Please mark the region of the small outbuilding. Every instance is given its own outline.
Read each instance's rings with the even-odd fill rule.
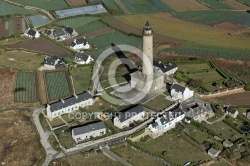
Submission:
[[[233,143],[227,140],[223,141],[223,146],[226,147],[230,147],[234,144]]]
[[[236,118],[238,114],[238,111],[232,107],[230,106],[226,108],[226,113],[231,116],[231,117]]]
[[[218,156],[220,152],[219,150],[215,150],[214,148],[210,148],[208,151],[208,155],[212,157],[213,158],[219,157]]]

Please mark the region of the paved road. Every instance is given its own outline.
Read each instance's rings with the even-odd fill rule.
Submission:
[[[121,163],[126,166],[132,166],[132,165],[128,163],[128,162],[124,160],[120,157],[114,153],[108,148],[110,147],[105,146],[104,147],[100,147],[101,151],[102,150],[104,154],[108,156],[108,157],[117,161]]]
[[[40,136],[40,139],[41,143],[45,149],[46,151],[46,158],[44,164],[44,166],[48,166],[49,164],[54,158],[53,156],[57,155],[58,153],[58,152],[54,150],[48,141],[48,138],[51,133],[49,132],[44,132],[44,131],[40,123],[39,115],[42,113],[42,109],[37,109],[33,111],[33,119],[37,129]]]

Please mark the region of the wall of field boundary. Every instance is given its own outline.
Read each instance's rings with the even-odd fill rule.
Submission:
[[[209,93],[201,94],[196,93],[197,96],[203,99],[207,99],[217,97],[219,97],[232,94],[241,92],[245,92],[244,87],[245,86],[239,86],[237,87],[231,88],[220,91],[215,92],[211,93],[213,92]]]

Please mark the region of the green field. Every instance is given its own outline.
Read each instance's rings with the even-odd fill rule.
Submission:
[[[45,74],[46,84],[49,101],[53,101],[57,100],[70,96],[71,92],[70,91],[70,86],[68,82],[66,77],[66,73],[62,71],[58,71],[56,72],[46,72]]]
[[[194,161],[196,162],[200,160],[206,160],[211,158],[206,154],[206,153],[199,150],[192,145],[181,138],[177,137],[177,135],[173,134],[166,134],[164,135],[159,137],[145,142],[140,142],[136,143],[137,145],[146,150],[150,152],[161,156],[172,163],[176,164],[183,165],[188,161]],[[164,151],[168,152],[167,153],[164,157],[162,153]]]
[[[35,72],[19,72],[17,76],[16,85],[14,92],[15,100],[17,102],[24,102],[29,103],[36,102],[37,100],[36,83],[36,76]]]
[[[117,147],[111,148],[111,150],[120,156],[123,160],[127,161],[133,165],[138,166],[143,164],[143,166],[154,166],[152,165],[159,166],[164,165],[164,164],[146,155],[141,153],[141,152],[135,150],[128,146],[122,145],[117,145]]]
[[[73,68],[69,69],[69,71],[70,75],[74,78],[73,79],[74,86],[76,93],[80,93],[84,91],[87,91],[89,88],[90,83],[92,76],[92,66],[90,65],[85,65],[83,66],[78,66],[77,68]]]
[[[200,79],[204,82],[203,83],[215,82],[216,81],[222,80],[225,78],[223,77],[216,71],[209,71],[211,72],[207,72],[192,74],[187,74],[187,76],[188,78],[196,80]]]
[[[216,133],[218,136],[224,139],[226,139],[234,141],[233,137],[236,136],[238,137],[236,138],[240,138],[241,136],[241,134],[236,131],[225,123],[221,121],[219,122],[218,122],[214,124],[210,125],[211,124],[206,124],[204,121],[203,125],[204,125],[209,129]]]
[[[144,102],[144,106],[149,108],[155,111],[161,111],[163,110],[172,104],[174,103],[170,101],[166,99],[165,100],[166,96],[162,95],[160,95],[150,100],[145,103]]]
[[[78,28],[86,25],[90,23],[100,19],[100,17],[92,16],[76,16],[78,17],[67,18],[61,19],[56,22],[55,21],[55,25],[66,27],[69,26],[73,28]]]
[[[215,9],[230,9],[228,10],[233,9],[235,9],[233,7],[226,3],[222,1],[214,0],[199,0],[205,4],[208,4],[206,5],[210,6]]]
[[[231,36],[220,30],[214,28],[201,26],[183,21],[173,18],[169,17],[169,20],[156,14],[146,15],[148,14],[134,14],[136,15],[131,15],[113,16],[117,19],[125,23],[129,26],[135,27],[141,29],[145,22],[149,21],[153,28],[154,32],[160,34],[171,37],[175,38],[180,39],[187,42],[191,45],[201,45],[204,47],[208,46],[212,46],[221,47],[227,49],[234,49],[240,52],[244,49],[249,48],[250,38],[241,38],[237,36]],[[167,27],[167,30],[164,28],[161,27]],[[204,17],[203,20],[207,20]]]
[[[250,14],[244,11],[230,11],[212,10],[204,10],[200,11],[190,11],[176,12],[172,15],[175,17],[182,20],[194,22],[202,24],[211,25],[213,25],[224,22],[231,22],[244,26],[250,26]],[[209,1],[211,0],[207,0]]]
[[[108,26],[105,25],[105,24],[97,20],[98,21],[94,21],[86,25],[79,27],[76,29],[77,33],[82,34],[84,34],[95,31],[96,30],[102,29]]]
[[[244,3],[248,5],[250,5],[250,0],[239,0],[239,1]]]
[[[63,158],[56,160],[52,161],[49,166],[54,166],[53,162],[54,162],[61,166],[66,166],[70,165],[75,166],[123,166],[120,163],[111,159],[105,155],[101,153],[97,153],[92,151],[93,152],[87,153],[79,154]]]
[[[45,57],[46,56],[39,54],[33,53],[17,50],[19,51],[8,51],[0,50],[1,54],[0,55],[0,65],[6,67],[14,69],[29,71],[32,71],[38,69],[41,65],[41,61],[42,63]]]
[[[69,8],[69,7],[65,0],[11,0],[11,1],[27,6],[32,6],[48,10],[57,10]]]
[[[189,43],[187,44],[183,44],[183,45],[165,49],[166,52],[173,52],[180,55],[196,56],[207,57],[218,57],[228,59],[243,60],[250,60],[250,55],[249,57],[250,51],[250,49],[245,49],[229,48],[217,46],[199,45],[192,45]]]
[[[202,63],[198,64],[200,63],[196,63],[194,64],[177,64],[178,68],[179,71],[188,72],[192,73],[195,72],[206,70],[208,70],[212,68],[206,63]]]
[[[16,6],[5,2],[0,1],[1,10],[0,11],[0,16],[13,15],[20,14],[27,15],[37,13],[33,10],[31,10],[25,9],[21,7]]]

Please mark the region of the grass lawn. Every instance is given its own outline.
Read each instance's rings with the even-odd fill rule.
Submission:
[[[114,106],[106,101],[106,100],[98,98],[100,99],[98,100],[91,106],[85,107],[86,111],[93,112],[101,112],[107,110],[109,110],[115,107],[116,106]]]
[[[70,119],[68,114],[63,115],[61,117],[68,123],[75,121],[73,120],[75,119]]]
[[[50,123],[52,127],[56,127],[66,124],[59,118],[55,118],[57,119],[54,119],[51,121],[48,122]]]
[[[50,130],[49,123],[48,125],[46,118],[42,115],[44,114],[40,114],[39,116],[40,122],[42,126],[44,131],[50,131]]]
[[[67,127],[63,127],[63,128],[58,129],[54,131],[58,139],[62,146],[66,148],[66,149],[70,148],[74,146],[74,140],[72,139],[71,132]]]
[[[78,66],[77,68],[73,68],[69,69],[69,72],[70,74],[73,78],[74,86],[76,93],[80,93],[84,91],[84,90],[88,90],[89,88],[90,81],[92,76],[92,65],[86,65],[82,66]]]
[[[177,64],[179,72],[180,71],[187,72],[192,72],[190,73],[195,72],[202,71],[207,69],[211,69],[209,65],[206,63],[201,63],[199,64]]]
[[[211,158],[204,152],[202,152],[181,138],[178,137],[174,134],[164,134],[164,135],[152,140],[144,142],[138,142],[137,144],[144,149],[153,153],[161,156],[165,158],[166,160],[172,162],[170,163],[178,164],[182,165],[189,161],[193,161],[196,162],[200,160],[207,160]],[[164,151],[168,152],[167,153],[164,157],[162,153]]]
[[[185,21],[180,20],[172,17],[168,14],[156,13],[158,14],[140,14],[126,15],[114,16],[109,19],[115,18],[131,26],[141,29],[148,20],[153,27],[154,32],[171,37],[187,41],[196,44],[219,46],[235,48],[249,48],[250,38],[240,38],[237,36],[231,36],[224,32],[207,26],[199,25]],[[161,27],[167,27],[167,30],[164,28]]]
[[[200,79],[204,82],[202,83],[215,82],[213,81],[223,80],[224,78],[216,71],[210,71],[212,72],[207,72],[192,74],[187,74],[187,78],[188,77],[191,79]]]
[[[101,153],[92,152],[90,153],[79,154],[65,158],[59,159],[54,161],[60,165],[64,165],[81,166],[117,166],[123,166],[120,163],[113,160],[109,158],[105,155]],[[51,166],[53,166],[52,161],[50,165]]]
[[[144,106],[149,108],[155,111],[160,111],[164,109],[165,108],[166,108],[172,104],[174,103],[168,100],[164,98],[167,98],[163,95],[160,95],[156,97],[149,101],[144,104]]]
[[[15,69],[26,70],[28,71],[35,70],[40,67],[45,57],[45,56],[41,54],[31,53],[23,51],[8,51],[0,50],[0,66],[3,66]]]
[[[53,148],[57,151],[61,151],[61,149],[58,142],[57,141],[54,135],[50,135],[48,139],[49,142]]]
[[[237,138],[241,137],[241,134],[240,134],[225,123],[221,121],[219,122],[218,122],[214,124],[210,125],[211,124],[206,124],[204,121],[203,123],[207,128],[213,131],[218,134],[221,138],[226,139],[232,140],[234,135],[238,136],[237,137]]]
[[[155,165],[157,166],[164,165],[164,164],[144,154],[140,153],[140,152],[135,150],[128,146],[122,145],[118,146],[120,147],[111,148],[112,151],[117,154],[124,160],[132,164],[133,165],[137,166],[141,165],[146,166],[151,166]]]
[[[198,128],[195,126],[191,124],[189,124],[184,130],[186,134],[195,140],[199,143],[201,144],[205,141],[209,141],[209,140],[211,137],[207,132],[203,132]]]

